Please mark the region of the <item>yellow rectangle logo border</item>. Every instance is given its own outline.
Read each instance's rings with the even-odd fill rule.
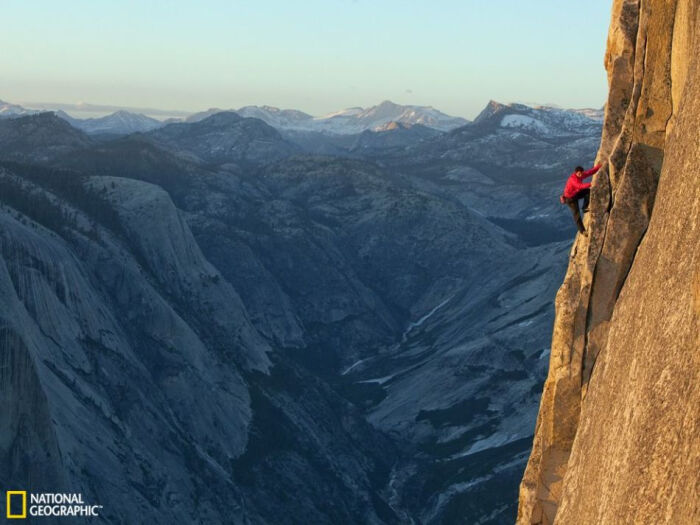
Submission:
[[[6,510],[7,519],[26,519],[27,515],[27,491],[7,491],[6,496],[6,501],[7,505]],[[22,495],[22,514],[11,514],[11,495]]]

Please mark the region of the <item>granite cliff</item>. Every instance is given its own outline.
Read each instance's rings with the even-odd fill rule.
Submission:
[[[557,296],[549,372],[542,398],[531,456],[520,489],[518,524],[581,523],[699,523],[700,515],[697,496],[700,465],[700,413],[698,316],[700,312],[700,186],[696,174],[700,150],[700,99],[698,17],[698,0],[614,0],[605,61],[610,88],[598,160],[604,166],[593,182],[591,212],[587,220],[588,237],[579,235],[571,251],[568,271]]]

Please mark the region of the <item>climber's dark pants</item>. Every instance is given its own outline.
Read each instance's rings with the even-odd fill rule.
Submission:
[[[580,191],[571,198],[564,199],[572,212],[573,218],[579,232],[584,233],[585,231],[579,210],[578,200],[583,198],[583,209],[584,213],[588,210],[590,195],[590,187]]]

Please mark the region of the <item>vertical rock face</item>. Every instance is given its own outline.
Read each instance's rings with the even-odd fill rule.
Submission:
[[[699,523],[697,474],[700,470],[700,417],[698,316],[700,312],[700,183],[697,177],[697,163],[700,158],[700,83],[698,77],[700,39],[697,35],[699,4],[698,0],[614,0],[605,61],[610,87],[602,140],[597,160],[605,165],[594,180],[587,238],[579,235],[572,249],[569,268],[557,297],[549,375],[544,388],[532,452],[521,486],[518,523]]]

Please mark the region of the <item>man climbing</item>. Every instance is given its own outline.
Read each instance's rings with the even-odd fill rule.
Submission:
[[[583,198],[583,213],[587,213],[589,204],[591,182],[585,183],[583,180],[593,175],[600,169],[601,165],[597,165],[591,169],[586,171],[581,166],[577,166],[574,171],[569,177],[562,195],[560,201],[568,205],[572,212],[574,221],[580,233],[587,236],[579,210],[578,200]]]

